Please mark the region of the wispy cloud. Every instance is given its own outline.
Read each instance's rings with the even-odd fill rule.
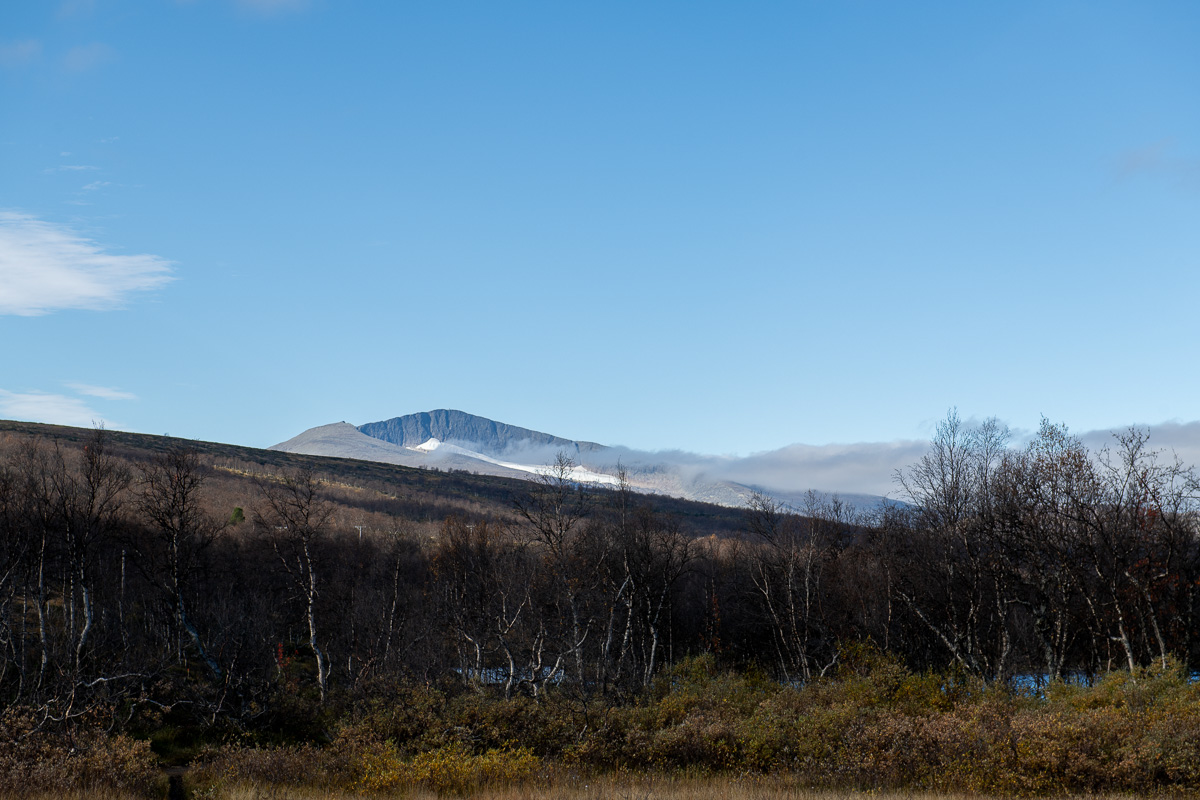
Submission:
[[[171,262],[151,254],[116,255],[105,252],[99,244],[81,236],[69,228],[15,212],[0,212],[0,314],[35,316],[62,309],[106,310],[121,306],[132,293],[157,288],[171,280]]]
[[[81,190],[85,192],[95,191],[112,184],[108,181],[97,180],[83,186]]]
[[[91,165],[61,165],[56,167],[47,168],[42,172],[47,173],[66,172],[85,171],[98,170],[99,167]]]
[[[114,400],[135,400],[138,398],[135,394],[114,388],[93,385],[81,383],[68,383],[67,386],[79,394],[103,399]]]
[[[115,59],[116,51],[107,44],[97,42],[91,44],[74,47],[67,52],[62,61],[63,68],[68,72],[79,73],[89,71]]]
[[[27,392],[21,393],[0,389],[0,417],[25,421],[57,424],[82,427],[90,427],[95,423],[114,428],[121,427],[106,419],[80,398],[57,394],[38,392]]]
[[[42,49],[41,41],[30,39],[19,41],[0,43],[0,66],[11,67],[20,66],[32,62],[40,56]]]

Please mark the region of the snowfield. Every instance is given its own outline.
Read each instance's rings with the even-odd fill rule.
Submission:
[[[553,475],[556,469],[552,466],[524,464],[499,460],[478,452],[431,438],[422,444],[410,449],[425,453],[439,452],[439,454],[452,453],[479,460],[509,469],[537,475]],[[580,466],[575,466],[570,470],[569,477],[573,482],[614,486],[619,484],[619,480],[614,476],[593,471]]]

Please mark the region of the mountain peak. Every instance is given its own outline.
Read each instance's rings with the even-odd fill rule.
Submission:
[[[440,442],[464,444],[486,454],[498,456],[517,449],[551,449],[562,450],[571,456],[608,449],[602,445],[565,439],[545,433],[503,423],[454,409],[436,409],[357,426],[360,432],[370,437],[408,448],[418,448],[435,438]]]

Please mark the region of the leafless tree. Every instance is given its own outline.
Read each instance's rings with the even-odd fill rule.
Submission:
[[[892,585],[898,597],[959,663],[974,672],[1003,677],[1012,648],[1011,625],[1018,598],[1013,595],[1003,551],[995,536],[992,496],[996,476],[1001,467],[1009,436],[1007,429],[995,420],[968,427],[953,409],[937,427],[928,452],[915,464],[894,475],[904,499],[916,509],[907,549],[912,558],[904,572],[909,579]]]
[[[152,535],[138,550],[138,561],[149,581],[159,589],[171,605],[175,624],[190,640],[200,658],[216,678],[222,678],[222,669],[206,649],[200,634],[188,613],[188,597],[199,560],[225,526],[208,511],[202,491],[206,477],[194,448],[184,445],[175,445],[164,454],[140,466],[137,508],[151,527]]]
[[[573,678],[581,685],[584,680],[584,645],[590,631],[590,620],[585,618],[581,592],[583,582],[595,577],[582,575],[576,556],[579,534],[590,507],[590,498],[584,486],[575,477],[576,462],[560,450],[554,461],[538,479],[530,492],[517,498],[516,510],[527,524],[523,529],[524,540],[539,550],[549,574],[562,593],[569,619],[570,641],[559,643],[556,656],[571,656],[575,667]]]
[[[325,701],[329,668],[328,661],[320,645],[316,610],[321,586],[317,548],[331,523],[333,507],[322,495],[322,483],[310,469],[304,468],[285,474],[277,480],[262,479],[258,483],[262,503],[255,513],[255,526],[267,536],[283,568],[303,603],[310,644],[317,667],[317,679],[321,701]]]
[[[803,515],[757,491],[751,498],[747,511],[748,527],[758,540],[752,564],[752,579],[769,621],[777,663],[784,679],[809,682],[816,671],[822,672],[833,663],[838,651],[826,623],[824,603],[826,593],[824,574],[828,565],[840,553],[847,528],[854,524],[851,510],[837,498],[826,499],[813,492],[808,492]]]
[[[132,478],[129,468],[110,453],[107,431],[97,426],[86,440],[74,469],[67,464],[65,455],[55,446],[51,479],[53,498],[62,528],[69,567],[67,596],[68,614],[68,630],[73,633],[75,666],[78,671],[95,622],[92,562],[100,545],[119,527],[127,490]],[[79,626],[76,634],[76,592],[79,596]]]

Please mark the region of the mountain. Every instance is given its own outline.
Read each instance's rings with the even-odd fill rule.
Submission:
[[[568,439],[454,410],[441,409],[354,426],[344,422],[315,427],[269,449],[294,453],[358,459],[414,467],[434,468],[529,480],[548,473],[560,452],[573,460],[571,477],[578,482],[614,486],[618,469],[624,469],[630,487],[641,492],[733,507],[744,507],[759,488],[721,476],[720,458],[702,463],[681,458],[681,454],[647,453]],[[806,485],[793,488],[772,488],[768,493],[777,500],[799,508],[805,504]],[[883,500],[876,495],[841,495],[852,506],[875,507]]]
[[[402,416],[379,422],[367,423],[358,427],[359,431],[367,436],[403,447],[414,448],[434,439],[444,442],[466,445],[469,449],[495,456],[503,456],[516,450],[547,449],[564,452],[573,457],[586,453],[593,453],[609,449],[596,443],[574,441],[455,410],[439,409],[432,411]]]
[[[356,427],[344,422],[315,427],[268,449],[286,452],[367,460],[404,466],[460,470],[478,474],[527,479],[548,472],[558,453],[564,453],[576,463],[571,469],[572,478],[582,483],[615,485],[618,480],[608,471],[590,469],[582,463],[581,454],[596,455],[609,449],[591,442],[577,442],[455,411],[439,410]],[[392,436],[393,440],[374,438],[363,431],[378,431]],[[470,436],[480,436],[482,441],[472,440]]]
[[[504,477],[528,479],[529,474],[520,470],[495,466],[486,470],[479,470],[480,459],[452,451],[449,447],[433,456],[430,448],[406,447],[368,436],[352,425],[341,422],[312,428],[285,442],[272,446],[270,450],[309,455],[354,459],[419,468],[436,467],[447,470],[460,470]]]

